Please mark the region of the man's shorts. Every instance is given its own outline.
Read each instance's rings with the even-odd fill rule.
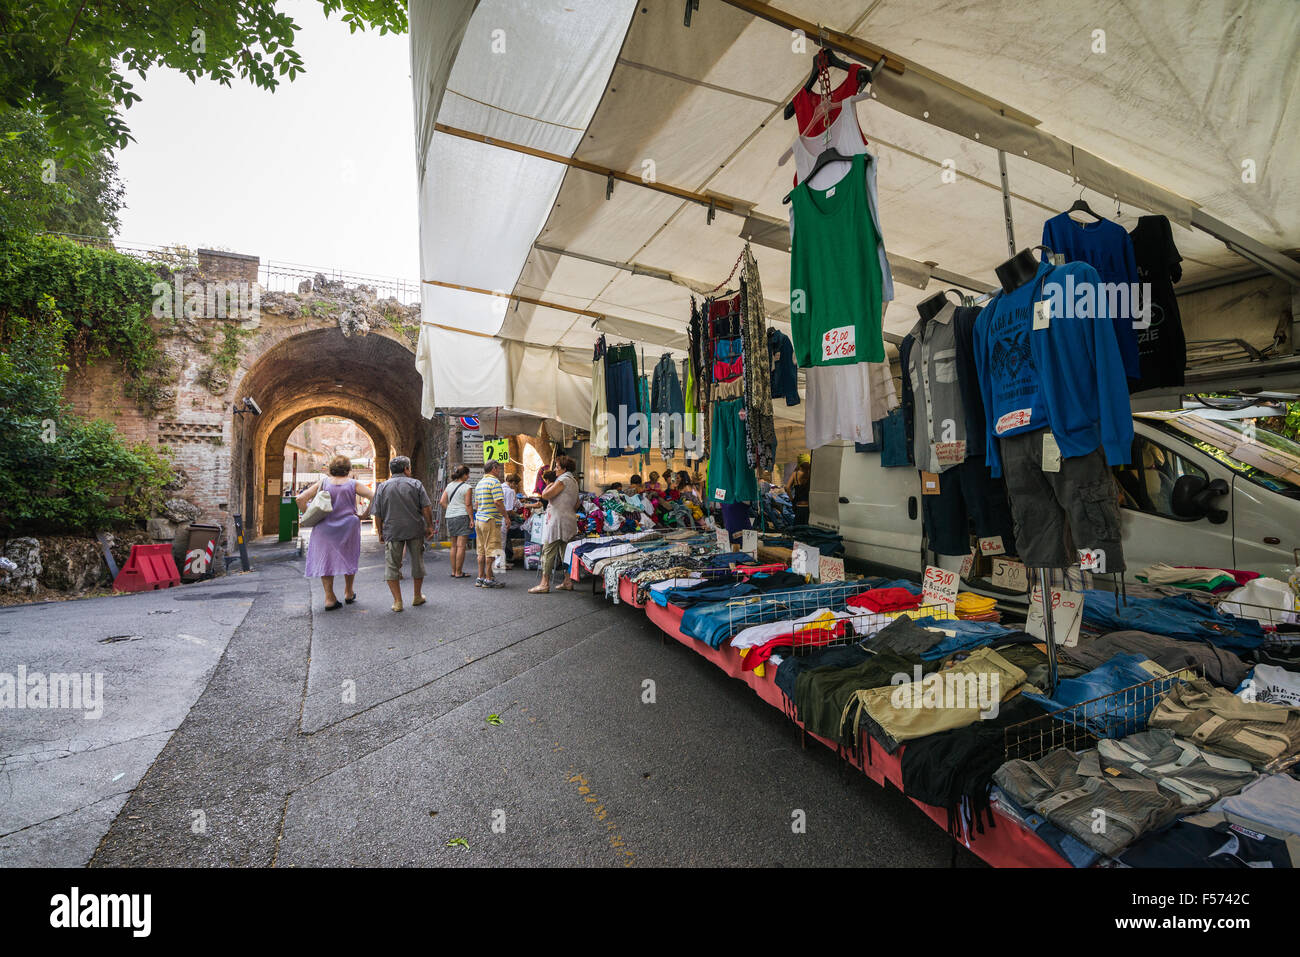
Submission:
[[[503,553],[502,547],[501,524],[498,519],[486,522],[476,522],[475,527],[477,542],[476,549],[478,553],[492,557]]]
[[[411,578],[422,580],[425,576],[425,566],[423,558],[424,542],[420,537],[406,540],[389,540],[385,542],[385,578],[389,581],[400,580],[403,555],[404,550],[410,553]]]
[[[1011,501],[1018,555],[1028,567],[1063,568],[1078,562],[1077,549],[1104,552],[1104,573],[1124,571],[1117,486],[1100,448],[1086,455],[1061,459],[1059,472],[1042,471],[1043,429],[1000,439],[1003,474]]]

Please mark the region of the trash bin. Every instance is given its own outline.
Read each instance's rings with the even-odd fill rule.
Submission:
[[[286,542],[292,540],[297,535],[298,529],[299,513],[295,499],[288,497],[281,499],[279,515],[278,542]]]
[[[182,581],[195,581],[211,578],[213,574],[212,565],[217,545],[222,529],[220,525],[195,523],[190,526],[184,562],[181,571]]]

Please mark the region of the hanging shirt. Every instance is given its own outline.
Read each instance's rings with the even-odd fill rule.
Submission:
[[[1065,258],[1066,262],[1084,262],[1096,269],[1102,283],[1122,286],[1124,291],[1116,293],[1126,305],[1111,312],[1110,316],[1127,377],[1136,380],[1142,376],[1135,323],[1138,317],[1138,305],[1132,294],[1139,288],[1139,278],[1132,241],[1124,228],[1109,220],[1102,219],[1094,223],[1080,224],[1063,212],[1047,220],[1043,226],[1042,243]]]
[[[788,336],[774,328],[768,330],[768,343],[771,371],[771,392],[774,398],[783,396],[787,406],[798,405],[801,401],[798,391],[797,378],[797,371],[794,361],[793,347]]]
[[[1081,456],[1103,447],[1108,465],[1120,465],[1129,462],[1133,426],[1124,368],[1103,296],[1093,295],[1092,317],[1062,315],[1078,302],[1066,294],[1099,283],[1096,269],[1082,262],[1055,267],[1042,262],[1033,279],[1009,293],[999,292],[983,309],[974,328],[975,357],[986,415],[986,462],[995,478],[1002,475],[998,438],[1050,427],[1063,457]],[[1044,301],[1054,304],[1045,323],[1034,316]]]
[[[910,386],[910,393],[914,398],[914,459],[920,469],[940,473],[964,461],[967,455],[967,441],[964,398],[959,377],[954,321],[955,306],[950,302],[944,304],[932,318],[919,320],[908,335],[911,345],[903,373]]]
[[[822,99],[820,95],[801,87],[796,93],[793,100],[797,125],[803,135],[810,136],[823,132],[828,121],[832,122],[843,114],[843,101],[855,96],[859,90],[862,65],[853,64],[844,80],[831,91],[830,102],[825,113],[820,113],[818,109]]]
[[[878,214],[879,204],[876,173],[878,164],[876,157],[867,150],[854,107],[855,98],[847,103],[831,124],[829,130],[817,135],[798,136],[791,148],[796,168],[795,185],[807,181],[809,186],[815,189],[824,189],[833,186],[849,172],[850,162],[829,162],[809,180],[817,159],[826,148],[833,148],[843,157],[866,156],[866,180],[868,200],[877,237],[877,250],[882,272],[882,299],[887,302],[894,299],[892,274],[887,258]],[[793,231],[793,206],[791,212],[791,228]]]
[[[1143,304],[1150,323],[1150,327],[1138,331],[1137,339],[1142,375],[1137,390],[1166,386],[1180,386],[1184,384],[1186,361],[1186,343],[1174,286],[1181,278],[1181,256],[1174,242],[1169,221],[1165,216],[1143,216],[1129,235],[1133,245],[1138,276],[1142,284],[1149,284],[1151,302]]]
[[[854,156],[850,173],[827,190],[816,190],[803,183],[791,192],[795,225],[791,255],[791,306],[792,340],[799,366],[838,365],[885,361],[882,333],[882,273],[877,251],[878,237],[867,198],[865,155]]]

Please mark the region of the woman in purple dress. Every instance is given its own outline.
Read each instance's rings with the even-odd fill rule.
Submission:
[[[331,494],[332,510],[325,519],[311,528],[305,568],[305,577],[321,577],[325,596],[325,610],[336,610],[342,606],[334,592],[334,576],[345,576],[345,603],[352,604],[356,598],[353,588],[355,574],[358,569],[360,549],[360,520],[356,508],[356,498],[374,499],[373,489],[348,477],[352,468],[350,458],[336,454],[327,465],[328,476],[307,488],[296,500],[300,509],[304,511],[322,486]]]

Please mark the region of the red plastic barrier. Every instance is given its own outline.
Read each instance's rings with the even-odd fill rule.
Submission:
[[[161,589],[180,584],[180,574],[173,557],[171,544],[133,544],[127,561],[115,579],[113,586],[115,590],[133,592]]]

